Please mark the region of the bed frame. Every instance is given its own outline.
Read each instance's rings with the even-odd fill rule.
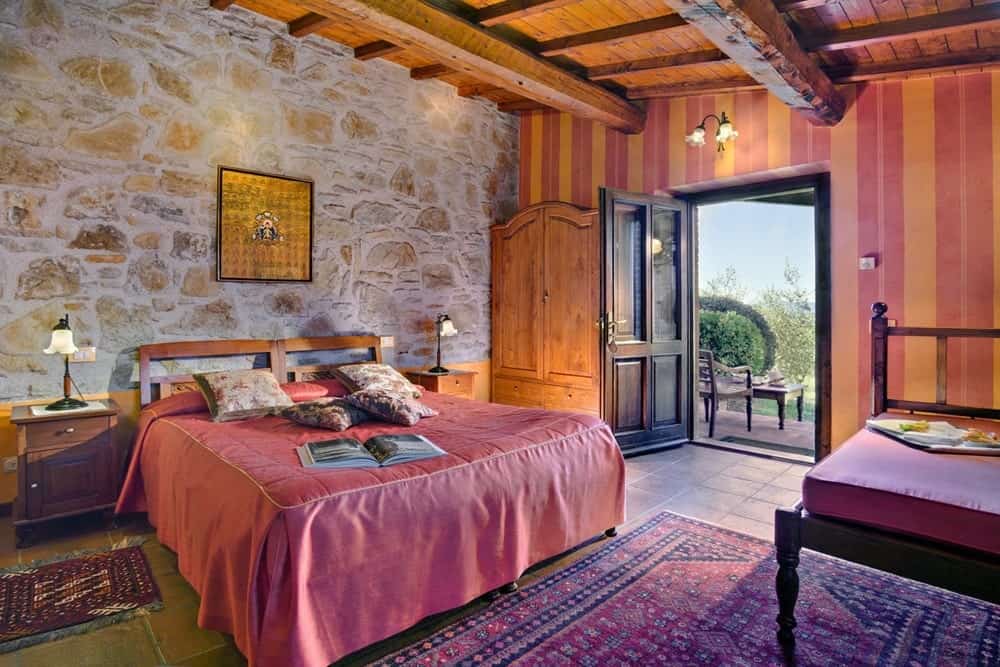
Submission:
[[[180,359],[214,358],[263,356],[265,365],[260,367],[271,371],[280,382],[297,381],[329,377],[331,370],[340,364],[294,365],[294,353],[328,351],[367,350],[368,360],[381,364],[382,355],[379,337],[371,335],[353,335],[348,336],[313,337],[266,340],[249,339],[171,342],[146,345],[139,347],[140,404],[144,406],[158,398],[164,398],[175,393],[198,390],[190,374],[172,375],[152,375],[152,363]]]
[[[787,652],[793,649],[795,640],[793,631],[796,626],[794,611],[799,589],[798,566],[800,549],[806,548],[995,603],[1000,603],[1000,563],[995,555],[901,535],[851,522],[812,515],[805,511],[800,500],[794,507],[777,509],[775,516],[775,540],[778,569],[775,584],[779,607],[777,637]],[[891,326],[885,315],[888,309],[885,303],[872,304],[872,415],[880,415],[889,409],[1000,420],[1000,410],[949,404],[947,400],[947,339],[952,338],[977,338],[1000,339],[1000,329],[970,329]],[[888,397],[888,338],[905,336],[936,338],[936,403],[892,399]]]

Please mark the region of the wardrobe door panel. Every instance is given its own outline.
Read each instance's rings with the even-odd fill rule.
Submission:
[[[545,224],[545,276],[543,288],[544,326],[544,378],[547,383],[594,389],[599,388],[600,368],[599,328],[597,322],[599,314],[600,250],[599,218],[595,215],[585,215],[568,207],[553,207],[547,210]]]
[[[493,230],[493,308],[494,346],[493,353],[494,373],[510,377],[542,379],[543,334],[543,271],[544,213],[541,208],[517,216],[509,225]]]

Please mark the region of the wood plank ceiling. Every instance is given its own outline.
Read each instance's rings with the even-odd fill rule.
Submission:
[[[644,116],[641,99],[766,88],[817,123],[836,124],[843,113],[843,103],[832,83],[923,76],[938,72],[1000,68],[1000,0],[208,0],[213,7],[224,10],[233,4],[286,23],[292,37],[318,36],[351,46],[359,59],[384,58],[410,69],[413,79],[439,79],[457,87],[460,95],[492,99],[504,110],[513,112],[550,107],[592,118],[628,132],[641,132]]]

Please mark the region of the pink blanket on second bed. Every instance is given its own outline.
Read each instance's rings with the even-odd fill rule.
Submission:
[[[519,577],[528,566],[565,551],[624,520],[624,462],[609,428],[594,417],[487,404],[427,392],[423,400],[442,413],[409,428],[375,422],[352,428],[346,433],[362,440],[378,433],[406,431],[423,434],[448,452],[447,456],[387,468],[328,471],[303,469],[293,451],[296,445],[337,435],[274,417],[220,424],[211,421],[198,394],[187,393],[152,403],[141,414],[136,449],[116,511],[147,511],[161,541],[177,552],[179,570],[202,596],[198,625],[230,633],[253,665],[322,666],[405,629],[427,616],[460,606]]]

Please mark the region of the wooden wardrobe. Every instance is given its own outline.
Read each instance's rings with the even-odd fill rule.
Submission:
[[[524,209],[507,222],[492,227],[492,396],[494,402],[522,406],[579,411],[601,416],[600,306],[601,234],[598,212],[559,202],[544,202]]]

